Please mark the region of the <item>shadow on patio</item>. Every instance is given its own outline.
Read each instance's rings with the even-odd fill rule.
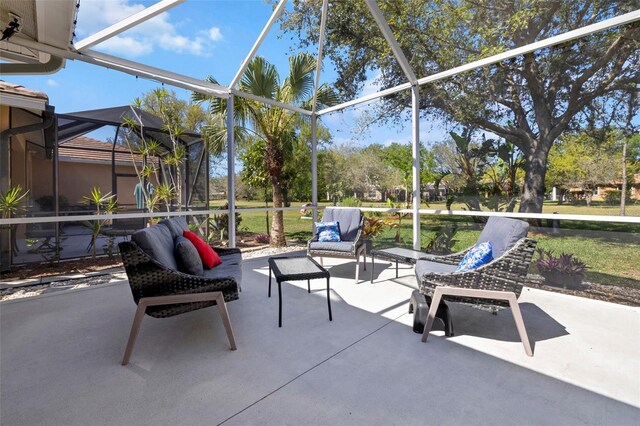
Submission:
[[[120,364],[135,308],[127,282],[1,303],[1,423],[8,424],[460,424],[489,422],[496,424],[634,424],[640,404],[640,362],[636,354],[640,343],[640,309],[526,288],[521,297],[523,316],[535,350],[534,358],[526,357],[509,311],[494,315],[451,303],[456,336],[444,339],[440,326],[425,345],[412,330],[407,305],[415,280],[411,270],[402,270],[397,280],[394,267],[385,262],[376,263],[376,282],[353,283],[353,263],[326,258],[331,274],[333,322],[328,322],[323,280],[312,281],[312,294],[307,294],[305,281],[283,284],[283,328],[277,327],[278,297],[267,298],[267,257],[245,260],[240,300],[227,304],[239,348],[229,352],[225,331],[214,307],[166,319],[145,318],[130,364],[124,368]],[[369,280],[369,268],[361,277]]]

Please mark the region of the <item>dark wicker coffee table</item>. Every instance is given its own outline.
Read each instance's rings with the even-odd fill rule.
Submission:
[[[417,260],[428,255],[427,253],[405,248],[397,247],[390,247],[392,248],[378,249],[374,249],[370,251],[372,264],[371,271],[371,281],[373,284],[374,276],[374,259],[377,257],[392,261],[395,261],[396,271],[396,278],[398,278],[398,263],[401,263],[415,265]]]
[[[308,284],[308,291],[310,294],[310,279],[326,278],[327,282],[327,300],[329,316],[329,320],[332,321],[332,314],[330,300],[330,273],[326,270],[312,258],[307,256],[289,256],[287,257],[271,257],[268,259],[269,269],[269,284],[268,297],[271,297],[271,280],[272,272],[278,284],[279,308],[279,327],[282,327],[282,303],[281,282],[286,281],[307,280]]]

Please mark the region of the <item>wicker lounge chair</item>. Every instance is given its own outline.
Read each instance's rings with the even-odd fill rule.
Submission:
[[[364,268],[366,271],[366,255],[367,249],[362,232],[364,221],[364,217],[361,213],[360,209],[350,208],[325,208],[323,215],[323,221],[328,222],[335,221],[339,222],[340,226],[341,242],[319,242],[316,235],[313,239],[308,241],[308,255],[314,257],[320,257],[320,263],[322,264],[322,257],[345,258],[356,259],[355,283],[359,282],[359,267],[360,257],[362,254],[364,261]]]
[[[427,321],[421,340],[426,341],[434,321],[438,307],[442,300],[466,303],[477,308],[490,310],[494,313],[503,308],[510,307],[521,339],[528,356],[533,355],[517,300],[521,293],[537,242],[527,237],[529,225],[523,221],[500,217],[490,217],[478,239],[478,243],[490,241],[493,247],[493,261],[471,270],[462,272],[455,272],[456,267],[468,250],[450,255],[424,257],[416,263],[415,271],[421,293],[431,300]]]
[[[144,314],[157,318],[164,318],[216,305],[222,318],[232,350],[236,350],[236,344],[225,303],[239,298],[239,283],[241,279],[241,254],[239,249],[223,248],[214,248],[222,260],[222,264],[210,270],[205,270],[203,276],[186,274],[178,271],[174,253],[173,238],[187,228],[183,218],[173,218],[133,234],[132,240],[119,243],[120,252],[137,308],[122,365],[128,364]]]

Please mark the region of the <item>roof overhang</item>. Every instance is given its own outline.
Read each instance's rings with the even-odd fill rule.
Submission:
[[[74,32],[77,8],[77,0],[58,0],[54,1],[42,0],[3,0],[0,4],[0,30],[4,30],[17,17],[20,25],[19,31],[15,33],[7,40],[0,42],[0,59],[5,62],[0,64],[0,73],[5,74],[49,74],[57,71],[64,67],[65,58],[42,50],[32,49],[24,46],[20,42],[25,40],[40,43],[62,49],[68,50]]]
[[[48,96],[44,93],[39,91],[28,89],[22,86],[2,81],[0,81],[0,104],[12,107],[21,108],[36,112],[40,112],[47,109],[48,101]]]

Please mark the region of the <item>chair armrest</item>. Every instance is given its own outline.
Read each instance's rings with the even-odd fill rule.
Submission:
[[[225,256],[227,255],[241,253],[241,250],[238,248],[229,248],[217,247],[211,246],[214,251],[219,255],[221,256]]]
[[[426,260],[435,262],[448,264],[455,265],[459,264],[462,259],[471,248],[471,247],[466,249],[459,252],[449,254],[445,255],[431,255],[423,256],[418,260]]]

